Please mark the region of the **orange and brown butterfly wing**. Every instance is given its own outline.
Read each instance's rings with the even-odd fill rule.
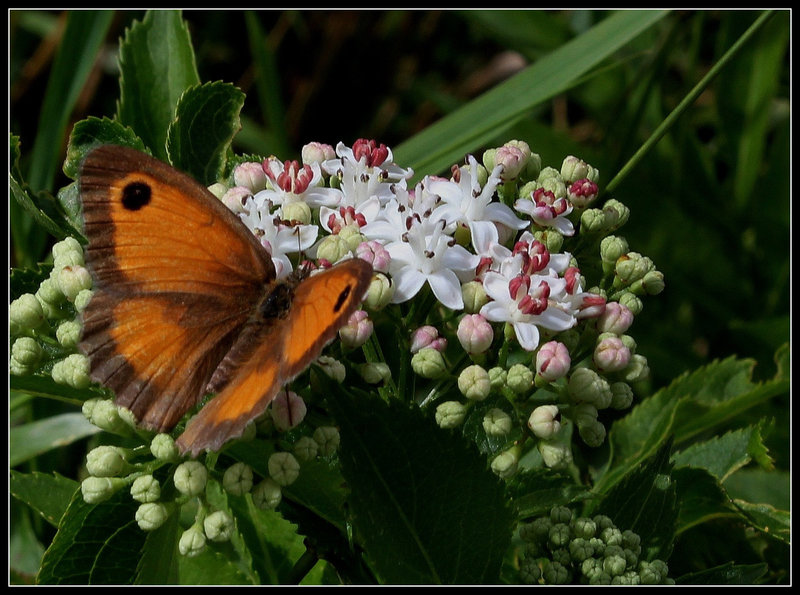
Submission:
[[[203,396],[206,384],[252,312],[254,306],[276,277],[270,257],[241,221],[199,183],[159,161],[132,149],[104,145],[89,153],[81,167],[80,188],[88,246],[85,258],[95,280],[94,294],[83,315],[84,331],[80,349],[90,358],[92,379],[115,390],[117,403],[129,408],[144,427],[167,431]]]
[[[191,419],[177,442],[180,449],[195,456],[202,450],[217,450],[230,438],[241,435],[247,423],[262,414],[283,385],[289,382],[318,357],[326,344],[330,342],[360,304],[372,278],[372,266],[359,259],[351,259],[305,279],[295,287],[282,317],[247,326],[241,338],[252,348],[218,394],[205,405],[198,414]]]

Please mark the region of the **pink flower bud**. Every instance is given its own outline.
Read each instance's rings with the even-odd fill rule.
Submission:
[[[556,380],[566,375],[570,368],[571,360],[567,347],[563,343],[556,341],[551,341],[541,346],[536,356],[536,366],[537,374],[543,379],[549,382]]]
[[[389,253],[381,243],[375,240],[371,240],[366,242],[362,242],[356,249],[356,253],[358,257],[372,264],[374,271],[386,273],[388,269],[391,258]]]
[[[373,322],[369,319],[367,311],[361,310],[356,310],[349,318],[347,324],[339,330],[339,335],[344,345],[349,348],[354,348],[359,347],[364,344],[372,333],[373,329]]]
[[[493,331],[491,326],[487,320],[480,314],[467,314],[460,320],[457,331],[457,336],[460,343],[467,353],[472,354],[484,353],[490,346],[493,339]]]
[[[301,156],[303,164],[320,163],[327,160],[335,158],[335,149],[330,145],[317,142],[312,142],[303,146],[301,150]]]
[[[619,337],[611,336],[603,339],[599,342],[594,351],[593,360],[598,369],[603,372],[609,372],[618,371],[624,369],[630,361],[631,355],[630,350]]]
[[[498,148],[495,152],[495,165],[503,165],[503,170],[500,177],[505,181],[516,179],[527,163],[527,157],[521,149],[515,146],[505,145]]]
[[[631,325],[633,321],[633,313],[625,306],[617,302],[611,302],[606,304],[605,311],[599,316],[597,323],[597,327],[600,332],[607,332],[619,335],[624,334]]]
[[[235,167],[233,177],[235,185],[244,187],[248,189],[253,193],[265,189],[267,177],[261,165],[256,162],[246,162],[240,164]]]
[[[598,194],[598,188],[597,184],[588,179],[584,178],[576,181],[568,187],[568,199],[577,208],[584,208],[596,199]]]
[[[304,420],[307,408],[302,398],[294,392],[284,390],[279,392],[273,401],[270,410],[271,416],[276,427],[279,431],[284,432],[296,426]]]
[[[439,351],[443,350],[446,346],[446,339],[440,337],[437,328],[427,325],[417,329],[412,333],[410,353],[416,353],[426,347],[435,349]]]
[[[224,195],[220,198],[224,205],[236,214],[244,213],[245,211],[244,205],[247,198],[252,196],[253,192],[248,188],[244,186],[234,186],[226,191]]]

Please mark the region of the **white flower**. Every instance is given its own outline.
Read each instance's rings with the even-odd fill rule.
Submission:
[[[576,319],[566,288],[567,284],[566,280],[553,274],[529,275],[519,273],[521,259],[517,255],[501,263],[500,272],[490,271],[486,272],[483,279],[484,290],[492,300],[483,306],[480,312],[485,318],[494,322],[507,322],[511,324],[521,346],[528,351],[536,350],[539,342],[539,327],[561,332],[575,325]]]
[[[292,270],[292,264],[287,254],[293,252],[301,252],[310,248],[316,240],[319,229],[316,225],[300,225],[292,226],[281,223],[279,218],[270,212],[270,204],[267,200],[259,206],[253,197],[249,197],[244,204],[244,213],[240,215],[241,219],[271,255],[276,271],[276,277],[282,278],[288,275]]]
[[[567,198],[556,198],[553,192],[540,188],[531,193],[531,197],[517,200],[514,205],[515,209],[530,216],[535,223],[543,227],[551,227],[557,230],[562,236],[572,236],[575,232],[573,223],[567,218],[574,208]]]
[[[497,187],[501,182],[502,166],[496,166],[481,190],[477,175],[478,165],[474,157],[469,155],[468,164],[459,169],[454,181],[433,178],[427,185],[428,191],[441,197],[443,203],[433,211],[432,218],[447,221],[449,233],[453,231],[453,227],[460,224],[469,227],[474,247],[484,246],[497,236],[496,223],[515,229],[523,229],[529,222],[517,218],[509,207],[497,201],[492,200]]]
[[[389,271],[395,286],[394,303],[406,301],[415,295],[427,281],[437,299],[449,309],[463,309],[463,303],[460,281],[455,271],[463,271],[474,269],[481,259],[454,242],[453,238],[444,233],[444,222],[427,219],[408,218],[408,231],[403,234],[402,239],[388,243],[386,247],[392,258]]]
[[[306,164],[302,166],[295,161],[288,161],[282,162],[276,158],[272,157],[264,161],[263,167],[269,181],[268,188],[257,193],[254,198],[259,205],[265,202],[269,202],[273,205],[279,206],[298,201],[306,202],[310,207],[327,206],[337,205],[341,199],[340,191],[322,186],[322,173],[318,163]]]

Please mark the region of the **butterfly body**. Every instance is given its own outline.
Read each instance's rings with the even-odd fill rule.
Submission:
[[[80,182],[87,245],[86,260],[94,279],[94,294],[83,315],[84,333],[80,348],[89,358],[92,379],[114,389],[117,403],[130,409],[144,428],[167,432],[209,392],[217,393],[189,423],[177,442],[182,451],[196,455],[204,449],[219,449],[226,440],[240,435],[247,423],[262,413],[281,387],[305,369],[358,307],[372,277],[371,265],[353,258],[315,275],[301,269],[278,281],[271,258],[248,228],[202,185],[164,163],[135,150],[107,145],[91,150],[82,164]]]

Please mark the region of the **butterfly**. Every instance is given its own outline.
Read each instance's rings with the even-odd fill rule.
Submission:
[[[219,450],[227,440],[240,436],[249,422],[261,415],[282,387],[306,369],[360,305],[372,278],[372,266],[362,259],[350,259],[311,275],[306,267],[299,267],[287,277],[279,280],[269,253],[238,217],[195,179],[135,149],[103,144],[88,153],[81,165],[79,183],[87,244],[85,260],[94,280],[94,293],[83,314],[83,335],[78,349],[89,357],[91,379],[114,390],[117,404],[130,409],[141,427],[160,432],[170,431],[208,393],[216,393],[188,423],[176,442],[181,452],[195,457],[204,450]]]

